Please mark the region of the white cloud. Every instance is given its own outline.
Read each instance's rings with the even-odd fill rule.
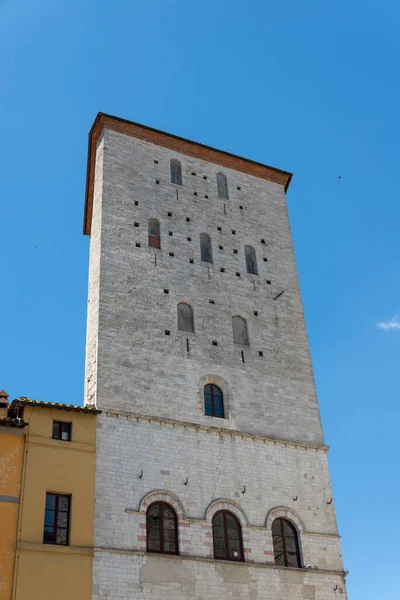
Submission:
[[[384,330],[396,330],[396,329],[400,330],[400,315],[396,315],[390,319],[386,321],[381,321],[377,323],[376,324],[377,328]]]

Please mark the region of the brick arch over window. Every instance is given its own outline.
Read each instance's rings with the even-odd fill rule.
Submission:
[[[292,510],[286,507],[275,507],[268,513],[265,524],[267,530],[271,530],[273,521],[277,518],[284,518],[292,522],[295,526],[297,530],[298,534],[302,535],[306,533],[305,525],[302,519]]]
[[[142,513],[146,513],[148,507],[155,502],[164,502],[171,505],[174,509],[177,515],[179,521],[186,518],[186,512],[182,503],[178,498],[169,491],[162,490],[159,490],[148,493],[146,496],[144,496],[139,505],[138,512]]]
[[[205,520],[211,522],[215,514],[222,510],[225,510],[230,512],[236,516],[240,523],[242,528],[250,525],[248,518],[244,510],[235,502],[229,499],[223,498],[219,498],[210,503],[207,508],[205,514]]]
[[[199,408],[203,416],[204,414],[204,389],[207,384],[213,384],[219,387],[223,393],[224,411],[224,419],[230,419],[233,407],[233,398],[231,389],[225,379],[218,375],[214,374],[207,374],[201,378],[199,382],[198,393]]]

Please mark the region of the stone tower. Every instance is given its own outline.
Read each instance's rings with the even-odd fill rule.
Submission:
[[[150,128],[99,113],[90,132],[84,232],[90,236],[89,290],[85,403],[103,410],[98,419],[93,594],[94,600],[210,600],[332,600],[347,595],[329,473],[305,325],[285,198],[291,175],[286,172]]]

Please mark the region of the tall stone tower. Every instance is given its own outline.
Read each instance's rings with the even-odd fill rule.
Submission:
[[[95,523],[94,600],[210,600],[329,600],[346,597],[343,565],[323,437],[284,194],[292,177],[289,173],[147,127],[99,113],[90,132],[88,174],[84,230],[90,237],[89,290],[85,403],[103,410],[98,420]]]

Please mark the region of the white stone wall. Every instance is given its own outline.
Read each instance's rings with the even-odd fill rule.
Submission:
[[[104,410],[98,421],[95,526],[94,599],[229,598],[256,600],[327,600],[345,592],[341,554],[315,388],[283,190],[281,186],[180,154],[106,129],[98,149],[91,245],[87,348],[86,401]],[[178,513],[180,557],[146,556],[145,509],[154,498],[169,501]],[[223,507],[233,510],[242,524],[245,565],[214,562],[211,522],[213,511]],[[304,570],[274,567],[271,526],[274,517],[285,515],[297,526]],[[204,416],[203,387],[208,382],[218,383],[224,394],[226,419]],[[194,308],[195,334],[177,332],[176,306],[184,300]],[[251,347],[234,345],[231,320],[235,314],[247,319]],[[154,216],[161,222],[161,251],[147,247],[147,221]],[[212,236],[214,264],[201,263],[199,236],[204,231]],[[260,276],[246,274],[244,245],[255,246]],[[170,158],[180,158],[183,169],[183,188],[170,184]],[[227,175],[230,199],[224,201],[217,198],[216,173],[222,170]]]

